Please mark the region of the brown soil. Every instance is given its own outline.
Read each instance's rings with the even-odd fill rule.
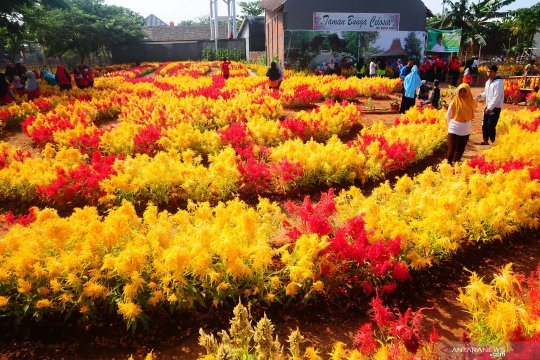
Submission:
[[[199,328],[203,327],[209,333],[228,328],[228,320],[232,315],[232,310],[222,311],[211,309],[204,313],[179,315],[175,319],[164,313],[153,322],[150,329],[138,332],[136,336],[128,335],[122,322],[92,322],[84,327],[74,319],[67,323],[61,320],[42,323],[26,322],[15,329],[6,319],[0,318],[0,359],[26,358],[45,359],[125,359],[132,355],[136,358],[142,358],[152,350],[158,359],[193,359],[202,354],[202,349],[197,343]],[[479,247],[471,246],[449,260],[427,270],[413,275],[413,282],[399,286],[395,294],[387,300],[389,304],[402,310],[411,307],[415,310],[421,308],[432,308],[424,312],[429,322],[434,321],[438,326],[443,342],[458,342],[465,328],[468,317],[457,300],[458,289],[466,285],[471,270],[490,279],[492,274],[509,262],[515,263],[514,270],[526,274],[535,269],[540,258],[540,233],[536,231],[519,235],[502,243],[494,243]],[[359,297],[355,303],[348,301],[316,304],[311,306],[292,305],[255,309],[254,314],[258,319],[265,312],[272,320],[283,343],[290,332],[298,327],[306,338],[306,344],[317,347],[324,359],[335,341],[342,341],[350,345],[358,327],[368,319],[366,298]],[[482,140],[481,126],[482,110],[481,104],[477,111],[470,140],[464,155],[464,159],[470,159],[489,146],[476,145]],[[28,138],[20,132],[5,132],[0,139],[32,152],[36,152]],[[445,159],[444,150],[407,170],[407,174],[414,174]],[[368,126],[375,121],[381,121],[392,124],[398,114],[366,114],[362,122]],[[389,100],[372,100],[374,108],[389,109]],[[482,88],[473,88],[473,96],[481,92]],[[513,105],[504,105],[509,110],[521,108]],[[286,111],[285,116],[292,116],[294,112]]]

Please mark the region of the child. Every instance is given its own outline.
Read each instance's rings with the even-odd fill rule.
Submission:
[[[422,80],[422,84],[419,89],[418,99],[420,104],[424,106],[427,102],[428,104],[429,96],[429,92],[431,89],[429,85],[427,85],[426,80]]]
[[[467,68],[464,70],[463,79],[463,83],[465,83],[470,85],[472,81],[472,77],[471,72],[469,68]]]

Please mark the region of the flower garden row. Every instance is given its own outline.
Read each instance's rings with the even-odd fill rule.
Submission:
[[[361,125],[361,109],[353,103],[328,101],[312,111],[301,111],[293,117],[280,121],[283,110],[282,100],[289,89],[299,100],[298,89],[312,93],[318,88],[315,100],[309,95],[306,105],[342,90],[348,93],[354,89],[353,99],[362,93],[377,91],[380,96],[386,96],[395,89],[396,81],[385,79],[352,80],[348,83],[330,76],[318,85],[313,78],[292,77],[287,79],[288,88],[278,93],[268,91],[261,79],[246,77],[247,70],[238,65],[238,75],[225,82],[220,76],[204,77],[210,66],[202,64],[171,63],[156,70],[157,78],[132,79],[104,78],[96,82],[97,90],[92,90],[83,98],[62,97],[68,104],[57,103],[53,110],[26,117],[22,125],[25,132],[37,146],[44,147],[41,156],[32,156],[3,144],[0,156],[0,193],[4,199],[55,206],[96,205],[119,205],[124,198],[141,204],[149,200],[159,204],[182,200],[204,201],[230,199],[236,194],[288,193],[292,190],[321,185],[343,184],[381,178],[390,171],[398,169],[427,156],[444,142],[444,112],[431,109],[411,111],[388,128],[379,123],[363,129],[357,137],[346,143],[338,138],[349,136],[352,128]],[[100,120],[116,116],[119,126],[98,128]],[[182,72],[188,72],[190,76],[162,76]]]
[[[52,209],[33,209],[30,214],[8,229],[0,244],[0,312],[11,317],[64,315],[75,311],[86,317],[97,317],[105,307],[114,307],[130,326],[151,320],[156,312],[229,304],[241,298],[256,302],[308,301],[316,297],[346,296],[357,291],[388,293],[400,282],[411,280],[410,269],[422,269],[450,256],[466,244],[503,239],[522,229],[537,229],[540,223],[540,138],[538,134],[540,111],[525,110],[518,113],[502,112],[500,123],[503,131],[496,144],[481,157],[453,167],[443,162],[436,171],[428,169],[414,178],[400,177],[394,186],[384,183],[366,197],[355,187],[336,195],[331,190],[314,203],[307,197],[302,204],[287,203],[282,211],[278,204],[262,198],[255,208],[235,199],[213,207],[207,203],[190,203],[187,209],[170,213],[150,204],[142,216],[137,216],[132,204],[126,201],[105,216],[100,215],[95,207],[77,208],[71,216],[62,218]]]

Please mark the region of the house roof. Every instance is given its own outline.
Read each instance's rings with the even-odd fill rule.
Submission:
[[[169,26],[149,26],[143,27],[143,31],[145,34],[145,41],[150,42],[185,41],[205,40],[210,39],[210,24],[203,24],[201,25],[191,25]],[[227,39],[228,37],[226,24],[222,25],[220,23],[218,30],[219,34],[218,39]]]
[[[265,51],[265,16],[247,16],[242,23],[238,32],[238,38],[246,38],[249,36],[249,47],[250,51]],[[247,32],[249,35],[246,35]]]
[[[400,38],[394,38],[392,42],[390,48],[383,52],[376,54],[372,55],[375,56],[383,57],[386,56],[406,56],[407,52],[403,49]]]
[[[167,24],[156,16],[152,14],[148,16],[147,16],[144,21],[145,21],[145,25],[143,26],[168,26]]]
[[[286,1],[287,0],[260,0],[260,2],[259,3],[262,8],[269,11],[274,11],[280,8]]]
[[[240,37],[241,35],[246,29],[248,26],[250,29],[250,34],[254,31],[259,31],[262,26],[263,37],[264,36],[265,18],[264,16],[246,16],[246,17],[242,23],[238,31],[238,36]]]

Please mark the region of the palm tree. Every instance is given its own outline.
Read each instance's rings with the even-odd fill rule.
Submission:
[[[516,0],[479,0],[476,2],[469,2],[469,0],[448,0],[444,2],[450,7],[446,12],[432,19],[429,23],[430,26],[437,28],[450,28],[462,30],[462,50],[466,50],[470,53],[473,53],[482,46],[486,45],[486,37],[490,30],[497,26],[501,19],[505,17],[508,13],[499,11],[501,8],[514,2]]]

